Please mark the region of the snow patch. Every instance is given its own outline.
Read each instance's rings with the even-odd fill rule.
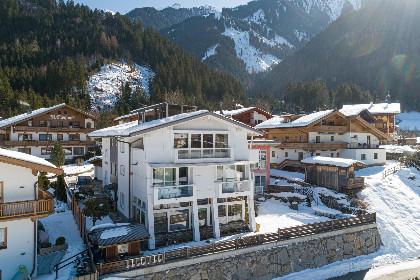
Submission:
[[[149,96],[149,82],[156,74],[148,67],[146,67],[135,64],[131,68],[126,62],[122,61],[118,63],[107,64],[101,67],[101,70],[90,77],[87,83],[87,87],[92,103],[92,107],[94,110],[101,111],[105,109],[112,109],[114,106],[118,96],[121,92],[121,86],[128,82],[133,92],[138,87],[144,90]]]
[[[129,232],[130,231],[128,227],[122,227],[120,228],[115,228],[106,230],[101,233],[100,238],[103,239],[108,239],[117,237],[122,236],[126,236]]]
[[[214,45],[209,48],[208,49],[205,54],[203,58],[202,57],[202,61],[204,61],[211,56],[215,55],[216,54],[216,50],[219,45],[220,44],[216,44]]]
[[[260,9],[257,11],[252,15],[244,19],[244,20],[258,24],[264,23],[266,22],[264,10]]]

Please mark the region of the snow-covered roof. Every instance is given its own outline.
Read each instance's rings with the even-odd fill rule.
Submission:
[[[41,167],[38,171],[44,171],[53,172],[57,174],[60,174],[64,172],[60,169],[59,169],[53,164],[42,158],[41,158],[23,153],[4,149],[0,148],[0,158],[2,158],[1,162],[2,161],[7,162],[9,158],[10,159],[14,160],[18,160],[10,164],[15,164],[21,166],[26,166],[21,162],[26,162],[28,163],[35,164]],[[47,167],[47,169],[43,169],[42,167]]]
[[[137,113],[132,113],[118,117],[113,120],[115,121],[119,121],[119,120],[127,118],[138,115],[140,113],[135,112]]]
[[[89,134],[90,137],[100,137],[133,136],[133,134],[139,134],[151,130],[160,128],[166,125],[169,125],[195,117],[198,117],[206,115],[212,115],[216,117],[222,118],[237,125],[241,126],[253,131],[257,134],[262,135],[263,133],[238,121],[223,117],[223,116],[210,112],[206,110],[201,110],[199,111],[189,112],[180,114],[143,123],[138,123],[138,121],[135,121],[114,126],[95,131]]]
[[[339,110],[339,112],[346,116],[356,116],[358,115],[363,111],[367,109],[359,106],[345,105],[344,105],[342,109]]]
[[[232,116],[243,113],[250,110],[257,108],[255,107],[247,107],[249,108],[244,108],[233,110],[227,111],[229,110],[223,110],[223,115],[226,116]]]
[[[352,110],[357,111],[359,108],[361,112],[361,110],[366,109],[372,114],[397,114],[401,113],[400,103],[381,103],[377,104],[361,104],[347,105],[343,105],[342,111],[343,109],[345,113],[346,111],[347,110]]]
[[[0,121],[0,128],[3,127],[8,126],[15,123],[22,121],[26,119],[35,117],[36,116],[51,110],[56,109],[65,105],[64,103],[52,107],[46,108],[42,108],[35,110],[31,111],[30,113],[26,113],[22,114]]]
[[[327,110],[325,111],[321,111],[306,115],[299,118],[291,122],[285,123],[281,123],[272,128],[285,128],[300,127],[304,127],[310,125],[310,124],[319,120],[325,117],[334,112],[334,110]],[[258,126],[257,124],[256,128],[260,128],[259,124]],[[264,124],[265,122],[261,123]]]
[[[379,148],[384,149],[385,149],[387,153],[402,153],[407,152],[412,153],[417,151],[410,146],[390,145],[380,145]]]
[[[356,160],[351,159],[339,158],[335,158],[318,156],[314,156],[314,157],[307,158],[302,160],[301,162],[307,164],[327,165],[341,167],[350,167],[357,164],[361,165],[365,165],[361,162]]]
[[[96,241],[99,247],[105,247],[111,245],[116,245],[141,240],[146,240],[150,238],[150,234],[146,228],[143,224],[128,224],[124,225],[122,224],[118,224],[113,227],[97,227],[91,230],[93,240]]]
[[[263,122],[255,126],[255,128],[262,129],[276,128],[279,125],[283,123],[284,119],[283,117],[278,116],[274,116],[274,117]]]

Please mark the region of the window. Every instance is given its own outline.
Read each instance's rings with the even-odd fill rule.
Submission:
[[[3,203],[4,194],[4,190],[3,185],[5,183],[1,182],[0,183],[0,203]]]
[[[236,165],[217,166],[217,179],[218,181],[227,182],[242,181],[246,179],[246,175],[245,170],[246,170],[245,165],[241,165]]]
[[[185,230],[189,229],[189,210],[187,209],[185,210],[179,210],[170,213],[170,231],[174,231]]]
[[[120,165],[120,175],[126,176],[125,175],[125,166],[124,165]]]
[[[0,134],[0,141],[5,141],[6,139],[6,134]]]
[[[266,176],[264,175],[260,176],[255,176],[255,186],[261,186],[265,187],[266,185]]]
[[[273,159],[275,156],[275,151],[272,151],[272,155],[271,155]]]
[[[25,154],[29,154],[30,156],[31,152],[31,148],[18,148],[18,152],[25,153]]]
[[[47,121],[47,127],[51,127],[51,121]]]
[[[303,142],[303,136],[300,136],[299,141],[302,142]]]
[[[70,147],[63,147],[63,149],[65,153],[66,157],[68,155],[72,155],[72,148]]]
[[[188,148],[188,134],[186,133],[175,133],[174,136],[174,148]]]
[[[21,141],[32,141],[32,134],[19,134],[18,136],[18,140]]]
[[[344,169],[340,169],[340,171],[339,175],[342,176],[347,176],[347,171]]]
[[[51,153],[51,149],[53,148],[48,147],[46,148],[41,148],[41,155],[50,155]]]
[[[56,114],[61,115],[61,111],[57,111],[59,112]]]
[[[125,143],[120,142],[120,152],[123,153],[125,152]]]
[[[221,224],[225,224],[227,223],[226,210],[226,205],[219,205],[218,208],[219,223]]]
[[[228,148],[228,134],[216,134],[216,148]]]
[[[63,141],[63,134],[57,134],[57,141]]]
[[[92,128],[92,123],[91,122],[87,122],[86,124],[86,128]]]
[[[203,148],[213,148],[214,143],[213,134],[203,134]]]
[[[316,156],[321,156],[321,154],[320,153],[316,153]]]
[[[276,137],[273,137],[273,141],[276,141]]]
[[[180,167],[179,170],[179,185],[187,185],[189,183],[188,176],[188,167]]]
[[[366,154],[361,154],[361,160],[366,160]]]
[[[7,246],[7,228],[0,228],[0,248],[6,248]]]
[[[73,126],[73,122],[69,122],[69,127],[72,128]]]
[[[322,120],[321,123],[321,125],[326,125],[326,121],[324,120]]]
[[[77,155],[82,156],[84,155],[84,148],[82,147],[74,147],[73,150],[73,155]]]
[[[32,127],[33,125],[33,121],[31,120],[32,121],[28,121],[28,127]]]
[[[340,157],[340,153],[337,153],[337,157]]]
[[[79,141],[80,139],[80,135],[76,134],[69,134],[69,141]]]
[[[121,208],[124,209],[125,203],[125,194],[122,192],[120,192],[120,196],[119,200],[120,204],[119,202]]]
[[[334,157],[334,153],[331,153],[331,157]]]
[[[64,114],[67,114],[67,111],[64,111]]]
[[[332,126],[334,126],[334,121],[329,121],[329,125]]]
[[[154,225],[155,233],[167,232],[167,222],[168,224],[167,217],[167,213],[154,213]]]
[[[191,134],[191,148],[201,148],[201,136],[203,135],[199,134]]]
[[[39,141],[51,141],[52,139],[52,135],[50,134],[40,134],[39,137]]]
[[[331,136],[331,140],[333,143],[334,139],[334,136]]]
[[[286,142],[289,142],[290,140],[289,136],[286,136]]]
[[[63,127],[63,122],[59,121],[57,124],[58,127]]]
[[[374,159],[378,159],[378,153],[374,153]]]
[[[285,152],[285,157],[288,157],[288,152]]]
[[[259,169],[263,169],[267,168],[267,151],[261,150],[259,152]]]
[[[236,221],[241,220],[242,220],[242,205],[240,204],[231,204],[233,205],[228,205],[228,222]]]
[[[41,127],[45,127],[46,125],[45,121],[40,121],[39,127],[40,126]]]
[[[177,168],[154,168],[153,171],[153,185],[170,186],[175,186],[176,182]],[[188,178],[183,178],[183,182],[185,183],[185,180],[188,180]],[[183,174],[185,177],[185,173]]]
[[[80,127],[80,123],[78,122],[74,122],[73,125],[73,127],[78,128]]]

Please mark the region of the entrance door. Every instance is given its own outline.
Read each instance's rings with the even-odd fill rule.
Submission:
[[[303,160],[303,152],[299,152],[298,156],[299,158],[299,160]]]

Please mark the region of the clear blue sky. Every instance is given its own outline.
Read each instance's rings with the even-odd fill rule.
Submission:
[[[215,7],[219,9],[226,7],[237,7],[235,6],[246,4],[250,0],[74,0],[75,3],[79,3],[87,5],[91,8],[106,9],[113,11],[122,13],[127,12],[135,8],[147,7],[164,8],[172,5],[178,3],[184,7],[188,8],[202,6],[207,4]]]

